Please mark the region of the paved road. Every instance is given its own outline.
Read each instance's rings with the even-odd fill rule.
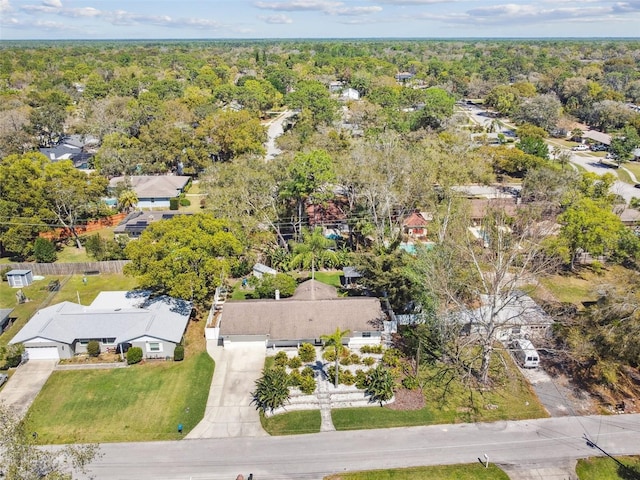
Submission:
[[[284,121],[294,115],[296,115],[294,111],[287,110],[274,119],[269,122],[267,131],[268,139],[265,145],[267,153],[265,159],[270,160],[282,152],[276,147],[275,142],[276,138],[284,133],[283,126]]]
[[[298,479],[319,479],[328,474],[343,471],[476,462],[487,453],[489,461],[514,468],[527,464],[529,472],[536,465],[568,464],[573,459],[596,455],[598,451],[588,447],[582,436],[586,433],[601,447],[613,455],[640,454],[640,414],[615,416],[570,417],[478,424],[466,424],[340,432],[326,432],[309,435],[274,437],[233,438],[102,445],[103,457],[93,464],[91,472],[101,480],[129,479],[180,480],[203,480],[234,479],[240,473],[247,475],[253,472],[255,480]]]

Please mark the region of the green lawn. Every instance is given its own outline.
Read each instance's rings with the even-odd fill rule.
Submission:
[[[335,287],[339,289],[341,287],[340,278],[343,274],[342,270],[337,271],[319,271],[315,273],[315,279],[321,282]]]
[[[580,480],[635,480],[640,479],[640,456],[622,457],[618,458],[619,461],[630,468],[626,470],[611,459],[606,457],[595,457],[579,460],[576,467],[576,472]]]
[[[583,301],[595,301],[597,298],[595,291],[599,284],[617,284],[621,282],[626,282],[629,273],[621,266],[611,266],[598,273],[594,272],[588,268],[581,268],[574,274],[569,273],[562,275],[553,275],[541,279],[542,285],[553,294],[558,301],[565,302],[569,302],[581,307]]]
[[[278,415],[267,418],[262,413],[260,416],[262,427],[271,435],[291,435],[312,433],[316,433],[320,432],[321,420],[320,410],[305,410],[292,412],[282,415]]]
[[[325,480],[509,480],[509,477],[499,468],[491,463],[487,469],[478,463],[476,464],[423,467],[416,467],[399,469],[377,470],[337,474],[325,477]]]
[[[29,302],[17,306],[15,294],[18,289],[11,288],[7,282],[0,282],[0,308],[15,308],[13,315],[17,317],[16,322],[0,336],[0,346],[5,345],[26,323],[37,310],[42,306],[42,302],[52,293],[46,289],[49,282],[56,279],[63,283],[66,277],[58,276],[47,276],[42,280],[36,281],[31,285],[22,289]],[[101,290],[128,290],[136,287],[137,282],[134,278],[116,274],[103,274],[94,276],[88,276],[86,285],[82,282],[83,275],[76,275],[69,277],[67,283],[61,286],[60,290],[51,297],[50,305],[67,300],[76,303],[79,295],[82,305],[89,305]]]
[[[635,175],[638,180],[640,180],[640,162],[632,161],[634,162],[627,162],[622,164],[623,167],[629,170]],[[640,197],[640,192],[639,195]]]
[[[38,432],[38,441],[43,444],[95,442],[119,442],[165,440],[174,440],[189,432],[203,417],[214,368],[214,362],[206,352],[202,352],[187,357],[183,362],[150,362],[126,368],[107,370],[56,371],[51,376],[36,399],[29,412],[28,430]],[[183,435],[177,432],[178,423],[184,426]]]

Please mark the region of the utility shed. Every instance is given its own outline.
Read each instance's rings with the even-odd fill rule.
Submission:
[[[6,274],[7,280],[10,286],[14,288],[21,288],[30,285],[33,281],[33,276],[31,270],[11,270]]]

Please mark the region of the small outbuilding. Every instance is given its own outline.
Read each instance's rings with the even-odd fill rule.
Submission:
[[[33,282],[33,275],[31,270],[10,270],[6,275],[7,280],[10,286],[14,288],[20,288],[28,286]]]
[[[265,274],[274,276],[278,273],[277,272],[276,270],[261,263],[256,263],[253,268],[253,275],[257,278],[261,279]]]

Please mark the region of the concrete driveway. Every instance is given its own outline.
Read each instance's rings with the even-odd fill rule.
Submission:
[[[203,420],[188,434],[186,438],[254,437],[268,435],[262,428],[257,410],[251,403],[252,398],[250,394],[256,387],[254,383],[261,375],[266,354],[265,344],[236,346],[225,348],[216,346],[213,341],[208,341],[207,349],[215,362],[215,371]]]
[[[21,417],[25,414],[47,380],[53,371],[57,361],[55,360],[31,360],[24,364],[18,367],[5,386],[0,392],[0,402],[14,409]]]

